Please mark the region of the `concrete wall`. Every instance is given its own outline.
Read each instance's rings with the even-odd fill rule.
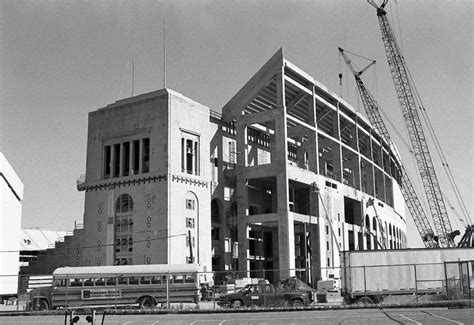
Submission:
[[[0,295],[17,294],[19,263],[20,235],[21,225],[21,217],[23,193],[23,184],[15,172],[2,153],[0,153],[0,252],[0,290]]]

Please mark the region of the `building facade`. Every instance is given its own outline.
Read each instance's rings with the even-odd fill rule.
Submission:
[[[366,118],[316,80],[287,60],[281,48],[237,93],[218,113],[174,91],[166,89],[122,100],[90,113],[89,122],[86,174],[78,184],[78,190],[85,190],[84,236],[87,246],[83,248],[81,265],[169,263],[198,263],[206,270],[243,272],[251,276],[264,276],[262,270],[274,270],[265,276],[271,280],[296,274],[309,282],[330,278],[338,278],[339,252],[345,250],[397,249],[406,247],[405,205],[400,189],[400,163]]]
[[[209,123],[209,108],[193,101],[174,91],[164,89],[158,91],[122,100],[90,113],[89,118],[86,175],[78,185],[78,189],[85,190],[84,235],[89,247],[84,247],[82,265],[169,264],[198,263],[206,268],[211,266],[211,241],[206,239],[211,237],[210,213],[210,183],[209,144],[215,131]]]
[[[3,301],[3,296],[16,295],[18,282],[20,238],[22,205],[23,195],[23,184],[3,154],[0,151],[0,253],[0,302]]]

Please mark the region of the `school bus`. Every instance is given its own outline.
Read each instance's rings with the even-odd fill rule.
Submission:
[[[33,289],[30,293],[31,309],[41,310],[63,308],[113,306],[137,306],[141,308],[154,308],[157,304],[170,303],[192,302],[197,303],[200,298],[200,284],[206,280],[204,275],[199,272],[200,268],[197,264],[151,264],[149,265],[127,265],[105,266],[71,267],[64,267],[56,269],[53,273],[53,281],[50,287]]]

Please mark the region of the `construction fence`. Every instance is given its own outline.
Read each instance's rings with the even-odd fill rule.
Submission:
[[[392,303],[394,297],[408,299],[395,301],[399,302],[463,300],[471,301],[474,297],[474,283],[473,274],[474,260],[454,262],[359,266],[350,266],[343,268],[331,268],[265,269],[249,271],[236,271],[202,272],[196,278],[175,274],[154,276],[83,279],[79,282],[71,278],[68,286],[78,289],[76,293],[64,294],[61,298],[68,307],[73,299],[86,301],[96,298],[113,307],[121,307],[123,299],[129,297],[128,302],[136,301],[137,296],[149,296],[154,299],[138,302],[140,308],[196,308],[217,309],[222,303],[223,298],[241,291],[248,285],[263,285],[248,298],[253,302],[242,304],[248,306],[275,306],[274,296],[278,294],[278,290],[303,291],[311,291],[311,305],[329,303],[357,303],[363,301],[367,303]],[[19,283],[20,301],[27,298],[33,288],[46,288],[52,285],[52,276],[38,275],[20,275]],[[301,283],[306,283],[303,290],[294,282],[283,282],[287,278],[296,279]],[[291,306],[291,301],[278,301],[280,305]],[[132,289],[138,286],[141,292]],[[27,308],[20,304],[19,309]],[[36,306],[45,309],[49,306]],[[194,286],[197,282],[199,290]],[[255,298],[258,293],[261,298]]]

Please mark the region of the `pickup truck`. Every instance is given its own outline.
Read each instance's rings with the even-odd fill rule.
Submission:
[[[266,283],[250,284],[241,289],[237,292],[221,296],[218,302],[219,306],[224,307],[239,308],[253,306],[284,306],[301,307],[310,305],[313,302],[314,290],[304,282],[296,278],[289,278],[274,285]]]

